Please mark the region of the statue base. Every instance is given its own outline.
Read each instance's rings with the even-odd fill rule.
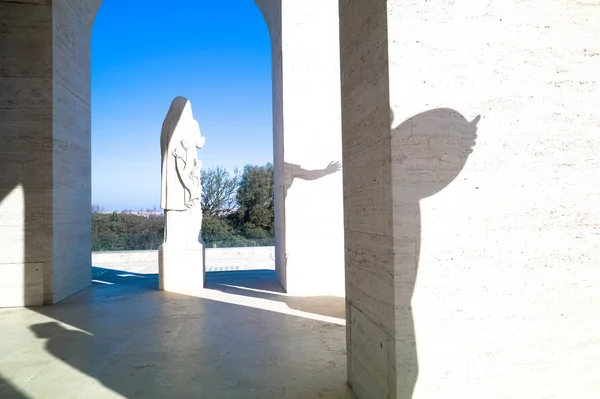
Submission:
[[[193,294],[201,292],[204,287],[205,258],[204,253],[204,245],[200,243],[196,246],[192,247],[172,247],[165,245],[161,245],[158,250],[159,266],[159,290],[185,294]]]

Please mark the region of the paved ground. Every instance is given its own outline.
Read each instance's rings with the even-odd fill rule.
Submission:
[[[343,316],[343,300],[339,298],[295,298],[284,295],[274,280],[272,271],[213,273],[207,275],[207,289],[201,298],[157,291],[157,275],[147,273],[152,267],[139,265],[125,270],[94,267],[94,285],[54,307],[0,310],[0,397],[5,398],[210,398],[299,398],[354,398],[345,381],[345,330]]]

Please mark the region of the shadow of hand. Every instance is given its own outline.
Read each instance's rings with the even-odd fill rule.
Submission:
[[[341,166],[338,160],[334,162],[330,162],[326,168],[324,170],[328,173],[334,173],[340,170],[341,170]]]

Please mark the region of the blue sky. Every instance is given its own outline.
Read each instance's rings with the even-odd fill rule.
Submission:
[[[162,122],[174,97],[181,95],[190,99],[194,113],[207,140],[205,147],[198,153],[205,169],[219,165],[231,169],[249,164],[272,162],[272,118],[271,51],[268,31],[262,15],[252,0],[207,1],[203,0],[177,0],[170,2],[151,2],[139,0],[105,0],[97,15],[92,38],[92,203],[110,210],[136,209],[160,206],[160,158],[159,139]]]

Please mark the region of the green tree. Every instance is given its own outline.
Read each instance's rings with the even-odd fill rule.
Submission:
[[[202,186],[202,196],[201,205],[204,216],[222,215],[234,211],[236,204],[235,196],[240,180],[240,175],[236,168],[232,175],[224,168],[218,166],[214,168],[202,170],[201,174]]]
[[[250,165],[246,165],[242,174],[236,196],[238,207],[235,218],[237,226],[248,238],[264,238],[272,236],[274,232],[274,199],[273,166],[270,162],[263,166]]]
[[[235,234],[233,227],[229,224],[226,218],[216,215],[203,216],[202,227],[202,232],[203,238],[206,244],[210,246],[210,244],[222,241],[227,240],[233,235]]]
[[[112,214],[92,213],[92,250],[97,251],[140,250],[146,250],[157,249],[163,241],[164,235],[164,220],[163,216],[146,217],[137,215],[113,212]]]

